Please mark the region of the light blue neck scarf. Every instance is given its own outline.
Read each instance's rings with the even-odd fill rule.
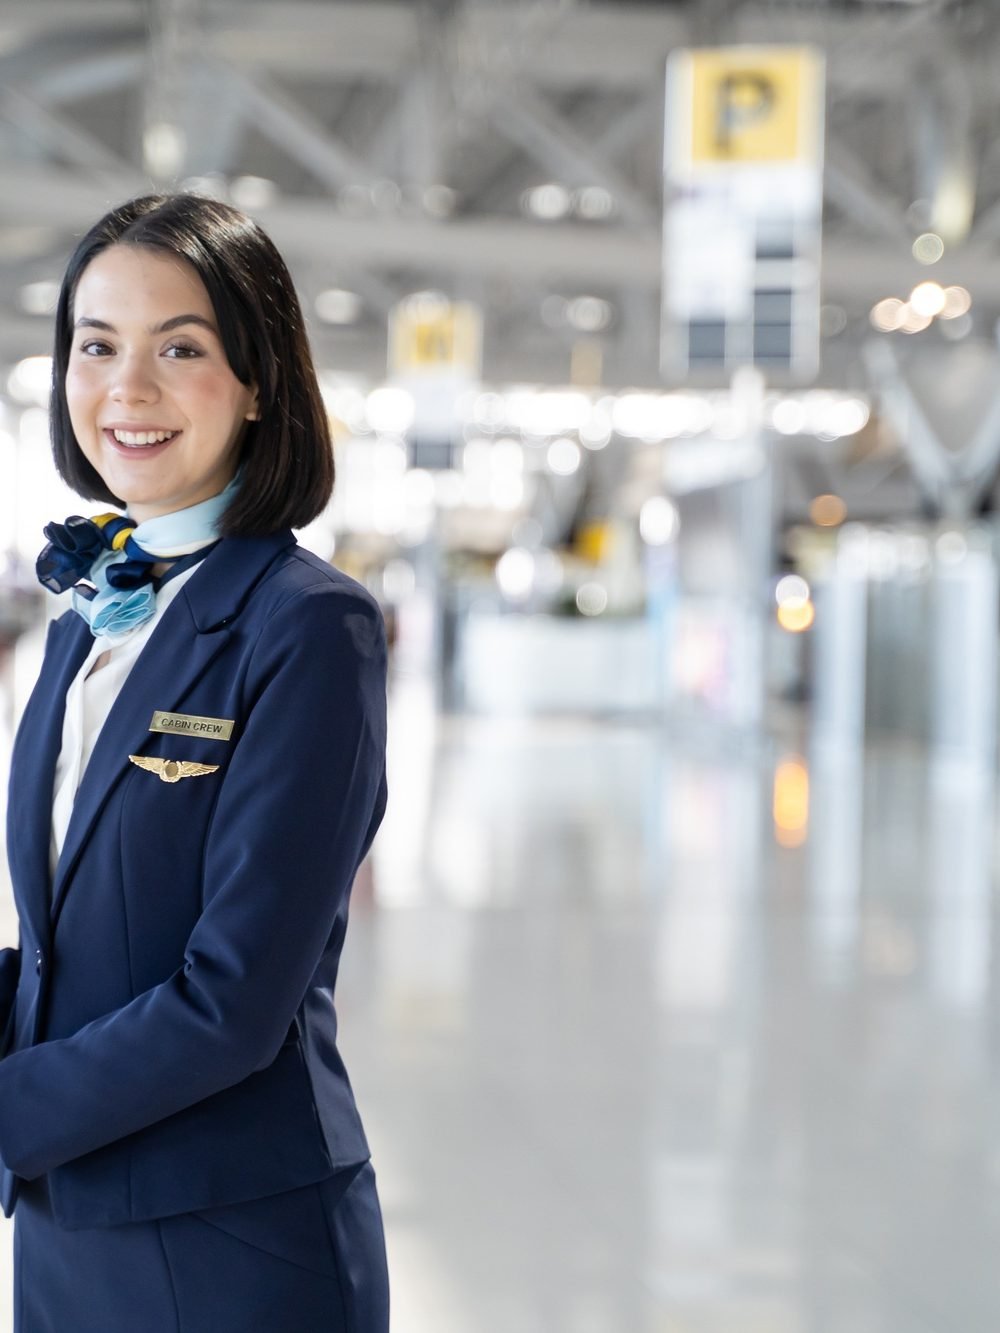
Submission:
[[[150,581],[133,588],[117,588],[108,583],[107,572],[109,567],[129,559],[125,551],[105,551],[95,559],[87,576],[97,591],[89,598],[76,589],[72,593],[72,606],[88,623],[94,636],[117,642],[144,624],[156,613],[156,593]],[[138,524],[129,538],[147,554],[163,561],[176,560],[218,540],[218,522],[238,488],[238,475],[217,495],[188,508],[152,518]]]

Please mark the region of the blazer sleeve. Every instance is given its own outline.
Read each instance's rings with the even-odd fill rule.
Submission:
[[[169,1116],[242,1080],[273,1061],[290,1027],[385,808],[385,630],[374,600],[326,582],[296,593],[270,618],[252,655],[247,677],[252,704],[221,788],[204,855],[204,909],[189,939],[183,966],[169,979],[71,1035],[19,1051],[0,1061],[0,1155],[12,1172],[29,1179]]]

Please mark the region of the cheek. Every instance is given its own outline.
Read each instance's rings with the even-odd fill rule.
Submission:
[[[194,416],[217,412],[220,395],[218,378],[210,373],[200,372],[186,367],[187,374],[174,376],[164,387],[164,391],[182,410]]]
[[[71,369],[67,372],[64,388],[70,416],[75,428],[78,423],[84,424],[85,419],[92,408],[98,396],[92,377]]]
[[[213,375],[207,375],[189,383],[185,401],[192,414],[197,414],[206,422],[211,421],[214,430],[230,436],[242,421],[244,412],[243,405],[245,394],[242,386]]]
[[[71,359],[67,367],[65,379],[65,389],[68,400],[75,397],[85,401],[94,397],[101,392],[107,376],[105,366],[97,360],[89,360]]]

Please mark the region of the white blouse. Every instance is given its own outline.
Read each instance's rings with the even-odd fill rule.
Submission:
[[[76,794],[101,730],[118,695],[134,664],[168,607],[200,564],[195,564],[165,584],[157,595],[154,616],[127,634],[113,638],[97,637],[67,692],[60,754],[56,764],[50,848],[50,870],[54,877],[71,816]],[[103,652],[109,652],[108,662],[95,671],[94,665]]]

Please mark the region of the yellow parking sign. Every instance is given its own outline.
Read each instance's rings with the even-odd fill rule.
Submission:
[[[691,105],[689,158],[692,166],[734,163],[782,163],[814,161],[819,155],[822,109],[823,72],[821,55],[807,47],[735,47],[688,50]]]

